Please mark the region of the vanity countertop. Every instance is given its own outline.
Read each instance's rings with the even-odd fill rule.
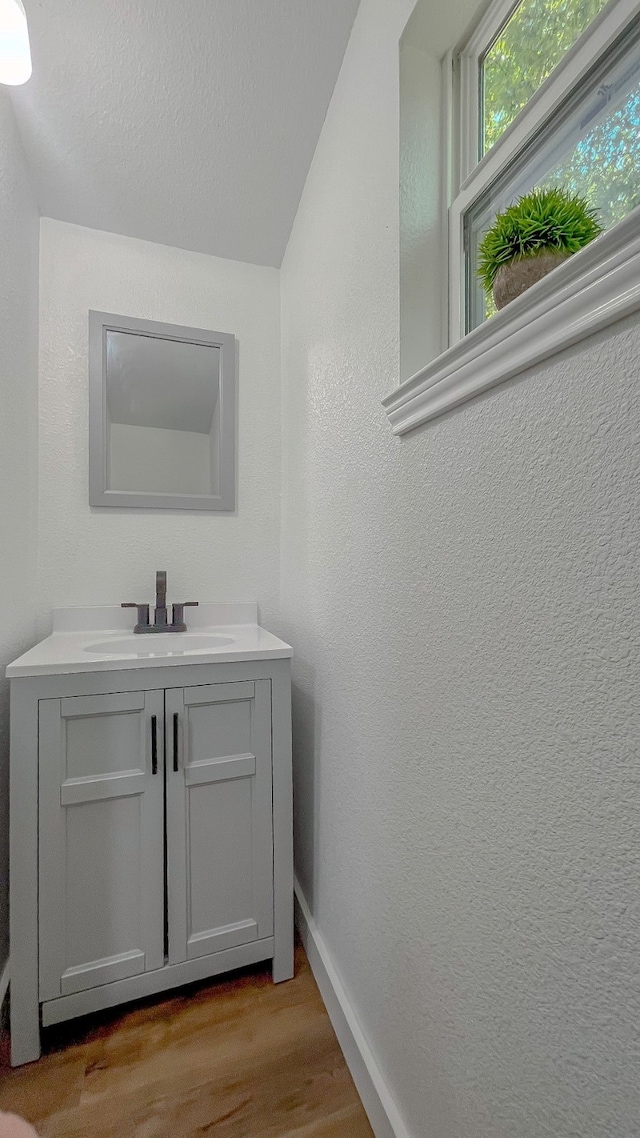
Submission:
[[[11,663],[5,671],[8,678],[169,666],[198,663],[221,663],[292,657],[293,648],[257,624],[257,605],[252,603],[204,604],[189,610],[189,628],[187,633],[133,634],[131,611],[118,607],[54,609],[52,634]]]

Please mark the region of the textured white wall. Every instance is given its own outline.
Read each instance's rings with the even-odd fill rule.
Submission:
[[[40,432],[39,481],[39,601],[43,633],[52,607],[153,599],[154,570],[163,567],[169,572],[169,599],[258,600],[264,622],[272,622],[277,598],[279,566],[280,399],[279,279],[277,270],[235,262],[44,219],[41,226],[39,414]],[[88,410],[87,313],[91,309],[233,333],[238,340],[239,378],[239,454],[238,509],[233,515],[175,511],[90,509],[88,502]]]
[[[38,248],[38,215],[6,91],[0,88],[0,975],[8,953],[8,685],[4,679],[4,667],[34,640],[35,624],[35,545],[36,487]]]
[[[282,630],[295,644],[295,742],[298,876],[387,1081],[415,1138],[633,1138],[640,1118],[638,849],[640,702],[638,691],[640,520],[640,327],[631,319],[404,438],[393,438],[379,402],[397,381],[398,43],[412,0],[363,0],[302,200],[283,268],[283,461]]]

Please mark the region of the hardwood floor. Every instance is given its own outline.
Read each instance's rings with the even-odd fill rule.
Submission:
[[[170,996],[72,1022],[45,1032],[45,1054],[39,1063],[10,1070],[6,1037],[0,1059],[0,1109],[24,1115],[44,1138],[328,1138],[372,1138],[372,1133],[301,947],[297,948],[295,980],[274,986],[268,969],[258,966],[229,978],[192,986]]]

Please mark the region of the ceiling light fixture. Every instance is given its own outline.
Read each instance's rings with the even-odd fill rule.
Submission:
[[[0,83],[13,86],[25,83],[31,77],[32,67],[26,14],[21,0],[0,0]]]

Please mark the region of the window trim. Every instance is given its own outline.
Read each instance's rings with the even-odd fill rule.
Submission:
[[[548,359],[564,348],[577,343],[640,309],[640,211],[640,206],[610,230],[573,256],[487,321],[469,333],[422,370],[399,386],[382,401],[394,434],[402,435],[458,406],[496,385]]]
[[[480,61],[495,41],[521,0],[495,0],[482,16],[464,45],[454,53],[459,71],[460,105],[467,108],[467,114],[461,116],[459,145],[461,180],[466,179],[478,164],[480,124],[479,73]]]

